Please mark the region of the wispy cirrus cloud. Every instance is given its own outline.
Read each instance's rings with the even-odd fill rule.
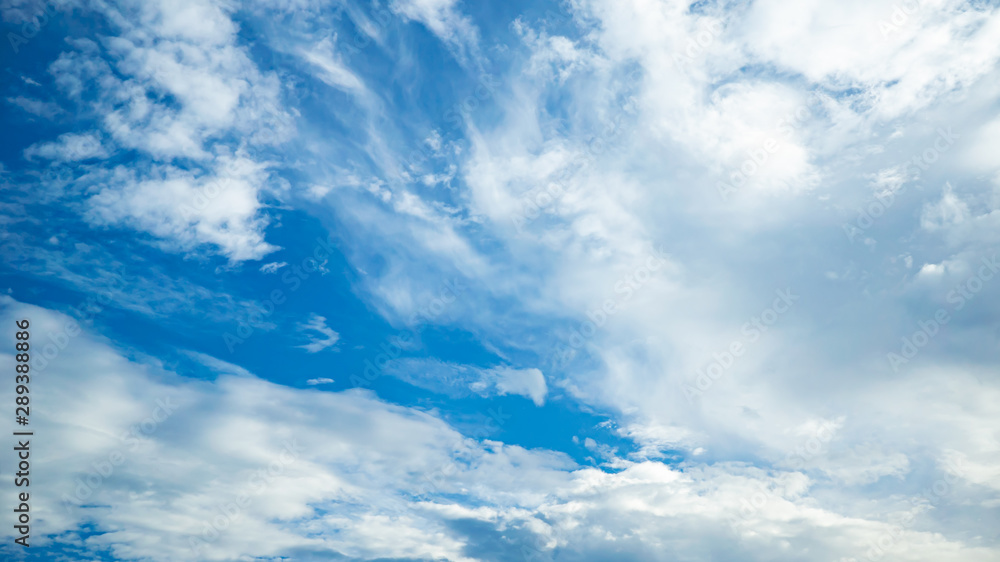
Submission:
[[[340,339],[340,335],[335,331],[327,326],[325,318],[316,314],[312,314],[307,322],[299,323],[297,327],[298,331],[306,335],[310,340],[308,344],[296,346],[310,353],[316,353],[334,346]]]

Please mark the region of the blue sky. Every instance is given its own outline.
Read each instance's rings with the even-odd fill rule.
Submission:
[[[1000,169],[1000,7],[995,2],[574,0],[561,2],[398,0],[385,2],[0,0],[0,118],[7,134],[0,136],[0,322],[30,317],[33,327],[34,518],[31,549],[13,546],[10,523],[1,553],[9,560],[431,560],[1000,561],[1000,432],[998,360]]]

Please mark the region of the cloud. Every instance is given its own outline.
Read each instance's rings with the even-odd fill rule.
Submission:
[[[336,381],[334,379],[326,378],[315,378],[307,380],[307,385],[314,386],[318,385],[331,384]]]
[[[148,317],[163,325],[185,324],[194,317],[216,325],[235,326],[267,315],[261,303],[249,299],[236,297],[217,287],[204,286],[205,279],[198,276],[181,274],[159,264],[151,264],[143,255],[150,249],[139,241],[126,246],[125,257],[109,247],[75,242],[68,236],[52,248],[50,230],[44,229],[32,235],[30,228],[22,228],[5,236],[5,244],[0,247],[0,257],[26,275],[42,276],[61,287],[78,292],[78,299],[68,304],[76,309],[74,315],[93,318],[108,310],[126,311]],[[276,327],[271,321],[254,322],[255,329],[266,331]],[[11,213],[8,217],[17,220],[17,214]],[[21,216],[22,221],[32,220]]]
[[[104,12],[122,37],[71,39],[49,71],[68,100],[95,115],[92,132],[109,155],[135,153],[136,162],[110,169],[82,160],[72,179],[45,182],[38,201],[70,202],[95,226],[133,229],[164,251],[220,254],[233,262],[260,259],[276,249],[264,236],[289,205],[330,227],[358,275],[355,293],[390,325],[462,334],[491,358],[474,362],[468,355],[393,360],[385,370],[402,381],[439,394],[427,403],[458,419],[466,397],[524,396],[548,413],[563,408],[606,414],[614,443],[583,435],[581,455],[599,456],[600,467],[583,468],[562,453],[494,441],[495,427],[462,435],[433,412],[391,405],[368,392],[303,392],[259,379],[231,364],[199,358],[218,378],[190,381],[90,334],[59,353],[75,371],[46,371],[60,390],[45,407],[73,475],[44,474],[54,495],[67,492],[118,445],[113,436],[146,419],[167,390],[189,399],[187,412],[142,440],[143,449],[87,504],[50,522],[59,532],[84,526],[102,532],[73,547],[110,547],[122,558],[181,559],[190,536],[206,538],[202,560],[246,555],[318,558],[657,560],[801,560],[813,557],[986,561],[997,559],[998,478],[995,350],[999,284],[988,282],[1000,221],[995,154],[999,11],[990,3],[926,2],[904,11],[892,1],[707,3],[577,0],[568,4],[572,26],[522,16],[513,23],[514,43],[490,43],[490,84],[478,83],[479,31],[457,1],[395,1],[393,11],[426,27],[457,54],[461,69],[421,59],[409,29],[379,29],[379,50],[357,65],[338,50],[344,34],[306,1],[281,6],[310,8],[293,39],[211,2],[131,4]],[[213,305],[211,319],[254,306],[156,272],[117,296],[121,308],[168,318],[185,310],[180,292]],[[104,280],[84,267],[97,258],[60,231],[60,247],[9,261],[93,292]],[[254,473],[276,462],[277,472],[228,531],[212,538],[213,517],[224,517]],[[299,325],[310,353],[335,346],[340,336],[315,314]],[[59,137],[32,145],[32,159],[67,163]],[[27,198],[4,205],[6,224],[31,222]],[[303,68],[259,69],[270,47]],[[310,452],[289,459],[280,438],[300,434]],[[80,402],[100,406],[92,428],[79,429]],[[310,133],[293,146],[289,117],[300,113]],[[802,298],[779,315],[774,291],[790,290]],[[3,232],[5,256],[19,251],[22,228]],[[239,27],[255,24],[261,33],[251,52]],[[913,349],[898,371],[886,356]],[[428,108],[424,85],[440,83]],[[294,170],[295,183],[280,178],[284,165]],[[131,482],[146,482],[138,503]],[[386,79],[382,57],[395,63]],[[688,401],[685,388],[704,389]]]
[[[404,358],[393,361],[386,368],[386,372],[410,384],[456,398],[469,396],[473,394],[485,397],[513,394],[523,396],[532,400],[536,406],[543,406],[548,389],[543,373],[537,368],[518,369],[507,366],[498,366],[487,368],[446,362],[432,358]]]
[[[32,145],[24,150],[24,157],[29,160],[36,158],[41,158],[57,162],[71,162],[98,158],[103,159],[108,157],[108,153],[98,136],[92,133],[80,134],[67,133],[59,136],[56,142],[39,143]]]
[[[356,96],[363,101],[371,95],[360,78],[355,74],[334,54],[332,41],[328,38],[321,41],[308,50],[303,49],[300,54],[306,61],[317,68],[320,72],[319,76],[324,83]]]
[[[967,462],[968,477],[941,471],[933,476],[952,483],[913,505],[888,502],[874,509],[922,522],[893,525],[876,516],[839,513],[844,497],[830,497],[836,487],[812,497],[807,492],[820,484],[797,471],[765,471],[740,463],[676,466],[651,461],[625,462],[616,473],[578,466],[561,454],[462,435],[432,414],[389,404],[364,391],[316,393],[277,385],[216,363],[222,370],[214,381],[192,379],[125,357],[103,339],[84,332],[37,367],[52,390],[38,395],[32,423],[62,455],[58,466],[45,462],[32,467],[47,485],[32,495],[34,507],[50,515],[35,522],[34,548],[68,546],[83,554],[108,550],[117,558],[228,560],[244,555],[259,557],[438,558],[461,560],[571,557],[579,560],[634,559],[661,559],[665,544],[674,557],[791,561],[820,550],[834,557],[861,556],[875,544],[901,560],[990,562],[996,554],[982,545],[964,543],[958,534],[923,531],[930,514],[919,505],[950,506],[980,497],[980,491],[967,488],[967,479],[989,481],[976,462]],[[69,318],[3,297],[3,321],[30,316],[35,337],[61,333]],[[64,531],[86,527],[98,531],[84,541]],[[995,399],[995,387],[976,404],[977,415]],[[144,482],[143,501],[135,501],[134,481]],[[978,439],[973,434],[954,445]],[[6,400],[13,391],[0,389]]]
[[[481,371],[481,378],[471,384],[471,389],[478,393],[488,395],[491,391],[501,395],[511,394],[520,395],[530,398],[536,406],[542,406],[548,391],[543,373],[538,368],[520,369],[515,369],[507,367],[496,367]]]
[[[183,353],[218,374],[223,374],[240,376],[245,377],[252,377],[253,375],[243,367],[224,361],[203,353],[191,351],[184,351]]]
[[[921,217],[921,226],[925,229],[932,231],[957,225],[966,221],[969,217],[969,207],[955,195],[953,187],[946,183],[940,201],[934,204],[925,204]]]
[[[459,2],[455,0],[394,0],[391,6],[394,11],[406,18],[422,23],[443,41],[453,47],[461,60],[478,54],[478,30],[469,18],[463,15],[458,9]]]
[[[995,242],[996,196],[983,148],[970,149],[964,132],[987,128],[978,138],[993,139],[997,50],[983,35],[1000,21],[994,7],[948,3],[926,5],[903,39],[880,37],[878,22],[894,14],[892,2],[842,5],[765,3],[701,5],[593,0],[571,4],[578,32],[523,23],[518,63],[507,70],[486,109],[457,116],[468,146],[456,160],[460,213],[445,215],[427,190],[403,197],[395,186],[379,205],[345,189],[329,197],[357,267],[376,272],[364,279],[381,313],[393,322],[426,305],[440,279],[458,269],[474,288],[434,320],[475,334],[480,340],[519,357],[510,368],[543,370],[545,385],[610,415],[638,451],[622,454],[632,462],[679,458],[699,467],[749,459],[767,471],[816,441],[799,429],[846,417],[835,438],[804,462],[813,499],[840,485],[845,503],[888,502],[902,488],[915,495],[927,473],[974,422],[945,417],[937,438],[925,438],[920,413],[935,408],[929,396],[881,408],[874,397],[898,396],[908,383],[893,376],[885,356],[945,304],[950,286],[931,296],[912,263],[977,263]],[[408,383],[452,397],[500,393],[487,368],[440,359],[400,361],[390,372]],[[920,354],[923,361],[973,377],[992,364],[959,331],[984,344],[995,339],[991,324],[972,314],[959,318]],[[762,329],[776,291],[790,286],[803,300]],[[651,248],[663,244],[669,265],[656,271],[641,270]],[[921,383],[938,390],[949,385],[943,370],[921,371]],[[711,387],[699,402],[685,401],[683,388],[703,380]],[[949,151],[935,144],[950,125],[961,135]],[[888,428],[889,410],[914,432],[909,438]],[[862,239],[844,237],[844,224],[866,223]],[[956,528],[938,518],[932,523],[950,537]],[[721,183],[740,184],[728,197],[720,197]],[[945,62],[965,49],[970,54],[954,67]],[[948,178],[956,187],[950,197],[939,192]],[[923,554],[910,549],[895,554],[918,559]],[[992,448],[966,444],[980,456]]]
[[[257,260],[279,248],[264,241],[264,230],[269,221],[262,211],[258,196],[268,179],[267,166],[241,156],[219,158],[211,174],[197,174],[172,166],[155,166],[143,177],[124,167],[116,168],[101,191],[88,199],[88,219],[96,225],[122,225],[146,232],[163,241],[163,249],[193,251],[204,245],[212,245],[233,261]]]
[[[333,346],[339,341],[340,337],[338,333],[327,326],[325,318],[316,314],[312,314],[307,322],[298,324],[297,328],[299,332],[317,332],[319,336],[307,334],[311,342],[297,347],[305,350],[310,353],[316,353]]]
[[[281,261],[283,262],[272,262],[262,265],[259,269],[259,271],[265,274],[273,274],[283,267],[288,266],[287,262]]]
[[[52,119],[64,111],[59,106],[51,102],[47,102],[23,96],[7,97],[8,102],[18,107],[31,114],[48,119]]]
[[[95,4],[95,17],[105,17],[118,36],[102,44],[86,39],[70,39],[68,48],[48,68],[64,97],[81,106],[81,125],[91,123],[95,130],[64,134],[56,142],[38,143],[24,152],[27,158],[39,157],[63,161],[106,156],[122,151],[135,151],[139,158],[110,177],[93,178],[90,217],[96,225],[120,225],[150,234],[162,240],[164,249],[187,252],[203,244],[203,250],[215,250],[235,262],[257,259],[277,248],[264,241],[264,229],[268,223],[261,200],[280,191],[267,181],[268,162],[255,154],[289,138],[291,118],[281,105],[280,86],[275,75],[261,72],[237,43],[236,27],[226,9],[212,2],[192,0],[178,4],[157,2],[113,8]],[[231,175],[234,185],[208,206],[186,214],[200,190]],[[83,141],[102,139],[89,150],[78,150]],[[176,159],[186,159],[187,163],[178,167]]]

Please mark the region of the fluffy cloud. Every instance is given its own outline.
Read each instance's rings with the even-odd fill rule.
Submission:
[[[127,3],[115,8],[97,4],[97,16],[108,18],[119,35],[97,42],[87,39],[69,40],[70,47],[48,69],[64,95],[79,106],[81,117],[92,119],[100,131],[65,134],[55,142],[36,144],[24,152],[26,157],[65,161],[105,157],[113,151],[137,151],[142,158],[127,172],[120,171],[90,202],[97,209],[89,215],[98,224],[117,224],[146,232],[164,242],[164,247],[187,251],[198,245],[206,245],[235,261],[258,259],[276,248],[263,240],[267,221],[262,200],[266,194],[276,194],[260,172],[268,165],[262,157],[250,156],[289,137],[290,117],[280,105],[280,87],[275,76],[259,71],[244,48],[236,45],[236,26],[224,6],[210,1],[194,0],[180,4]],[[199,190],[232,172],[235,185],[205,209],[184,215]],[[193,161],[199,165],[175,167],[177,159]],[[152,103],[151,99],[170,98],[170,104]],[[224,170],[236,158],[238,170]]]
[[[536,406],[543,406],[548,389],[544,375],[538,368],[518,369],[505,366],[486,368],[449,363],[434,359],[420,359],[408,358],[394,361],[386,368],[388,373],[416,386],[453,397],[464,397],[473,394],[485,397],[510,394],[523,396],[532,400]]]
[[[441,112],[409,101],[412,68],[399,65],[400,91],[380,92],[381,55],[414,60],[391,26],[372,32],[380,49],[362,64],[344,58],[339,37],[300,22],[295,40],[278,46],[332,97],[336,128],[349,123],[348,141],[312,131],[301,150],[285,150],[307,187],[308,209],[342,238],[346,257],[359,273],[355,289],[392,327],[439,326],[467,332],[495,357],[482,366],[438,358],[396,360],[386,371],[407,383],[453,398],[518,394],[547,409],[564,400],[604,414],[621,443],[582,440],[602,468],[583,468],[562,454],[493,442],[490,430],[463,436],[435,414],[389,404],[368,393],[289,389],[203,357],[218,378],[199,382],[128,359],[94,336],[80,337],[62,354],[89,376],[74,379],[54,365],[45,375],[63,383],[40,409],[75,475],[47,473],[53,494],[72,493],[76,482],[124,442],[113,438],[155,412],[157,398],[170,394],[186,400],[97,491],[93,506],[68,509],[43,534],[91,523],[103,533],[76,547],[113,545],[120,557],[185,558],[190,539],[204,537],[203,560],[247,555],[322,558],[570,559],[793,560],[809,558],[996,561],[997,480],[996,281],[990,283],[1000,204],[997,194],[997,8],[987,3],[936,1],[903,8],[891,2],[719,2],[575,0],[569,4],[574,27],[518,18],[497,78],[482,79],[475,64],[457,65],[474,77],[441,74],[442,83],[470,88]],[[122,37],[76,41],[50,68],[57,85],[101,123],[95,138],[142,156],[140,169],[88,170],[90,180],[58,182],[44,193],[76,189],[90,223],[145,231],[170,251],[192,252],[208,244],[234,262],[266,256],[267,199],[288,193],[260,152],[288,134],[277,77],[253,65],[227,6],[191,1],[169,11],[161,3],[123,5]],[[458,1],[392,2],[394,13],[425,25],[467,64],[479,34]],[[302,346],[319,352],[340,336],[314,316],[300,327],[324,336]],[[102,408],[89,429],[78,427],[82,395]],[[56,160],[65,141],[34,144],[32,157]],[[231,522],[226,511],[249,487],[253,503]],[[249,478],[274,462],[278,473],[260,489]],[[90,288],[87,279],[49,258],[55,272]],[[283,441],[294,434],[305,449],[290,460]],[[302,373],[310,387],[330,380]],[[216,517],[228,528],[212,537]]]
[[[54,142],[40,143],[31,146],[24,151],[24,155],[28,160],[38,157],[57,162],[70,162],[95,158],[106,158],[108,154],[97,135],[90,133],[81,135],[77,134],[67,133],[62,135]]]
[[[994,188],[972,175],[988,170],[982,151],[967,138],[993,139],[988,107],[996,101],[996,48],[985,39],[1000,20],[993,6],[929,2],[883,38],[879,22],[900,22],[892,2],[838,5],[767,3],[699,6],[673,2],[610,2],[574,1],[574,20],[585,28],[582,37],[560,37],[543,23],[518,22],[523,58],[506,76],[486,119],[467,114],[461,125],[470,145],[459,164],[471,227],[428,212],[418,217],[448,226],[454,251],[442,254],[434,231],[402,230],[393,222],[370,219],[362,238],[385,249],[393,266],[368,278],[372,296],[393,312],[420,300],[441,279],[425,272],[460,269],[471,278],[477,308],[449,307],[448,315],[486,341],[536,353],[515,368],[544,370],[550,385],[585,403],[616,412],[622,433],[641,447],[635,459],[676,456],[709,464],[749,458],[777,467],[792,457],[818,481],[846,487],[844,502],[889,501],[899,488],[917,494],[929,466],[938,466],[973,423],[954,416],[935,417],[936,437],[924,438],[935,399],[904,392],[916,380],[929,389],[949,388],[946,368],[961,374],[960,402],[994,387],[974,374],[990,361],[972,349],[996,339],[989,321],[958,313],[921,353],[919,363],[940,365],[898,378],[886,358],[948,299],[957,277],[930,287],[917,277],[912,263],[976,263],[988,255],[997,205]],[[442,391],[475,381],[475,371],[435,364],[407,370],[403,380]],[[843,425],[819,453],[794,454],[816,440],[808,428],[843,418]],[[663,245],[668,267],[636,276],[652,246]],[[349,205],[347,197],[329,202],[352,216],[383,216],[385,207]],[[776,313],[773,294],[788,287],[802,298],[785,313]],[[988,458],[994,443],[964,444],[962,455]],[[991,310],[996,287],[985,285],[979,301]],[[687,401],[684,388],[705,385],[699,400]],[[410,206],[393,206],[398,221],[411,220]],[[433,208],[433,194],[420,193],[421,209]],[[909,439],[892,427],[897,423],[915,431]],[[844,237],[848,224],[863,234]],[[896,406],[877,402],[891,395]],[[898,556],[921,557],[917,549]]]
[[[536,406],[542,406],[548,391],[543,373],[538,369],[514,369],[507,367],[495,367],[482,372],[481,378],[473,383],[469,388],[478,393],[489,392],[492,386],[499,395],[512,394],[522,395],[530,398]]]
[[[382,558],[513,559],[665,559],[703,559],[710,554],[724,560],[796,560],[819,550],[831,556],[863,556],[867,549],[878,548],[899,560],[993,561],[995,552],[925,528],[928,506],[942,507],[976,497],[968,482],[990,481],[977,462],[943,462],[939,480],[948,484],[909,504],[875,504],[889,515],[887,523],[875,512],[843,511],[843,498],[807,495],[817,484],[797,471],[763,471],[740,463],[676,466],[655,462],[622,462],[622,470],[612,473],[577,466],[561,454],[512,446],[475,436],[464,436],[430,413],[388,404],[363,391],[323,392],[288,388],[258,379],[237,367],[211,360],[219,374],[214,381],[190,380],[152,364],[127,359],[97,336],[65,330],[70,318],[4,298],[3,322],[30,316],[36,346],[34,387],[50,389],[37,395],[32,422],[57,457],[32,466],[42,486],[32,505],[49,516],[36,521],[34,547],[69,546],[82,553],[108,549],[119,558],[227,560],[245,556]],[[64,530],[89,525],[101,533],[85,539]]]
[[[191,251],[203,243],[216,246],[233,261],[258,259],[278,248],[264,241],[263,230],[268,221],[262,213],[258,195],[267,179],[266,166],[238,156],[233,158],[220,158],[212,174],[199,175],[171,166],[156,166],[144,178],[122,167],[115,170],[106,188],[88,200],[90,221],[98,225],[121,224],[145,231],[162,240],[164,247]]]

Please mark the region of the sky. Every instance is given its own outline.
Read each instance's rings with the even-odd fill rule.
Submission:
[[[982,0],[587,0],[486,2],[479,0],[0,0],[0,320],[3,369],[14,372],[16,320],[31,324],[31,547],[14,544],[14,436],[7,432],[0,460],[3,560],[104,561],[798,561],[998,562],[1000,546],[1000,3]],[[0,402],[14,409],[15,383],[0,384]],[[21,430],[7,410],[4,431]]]

